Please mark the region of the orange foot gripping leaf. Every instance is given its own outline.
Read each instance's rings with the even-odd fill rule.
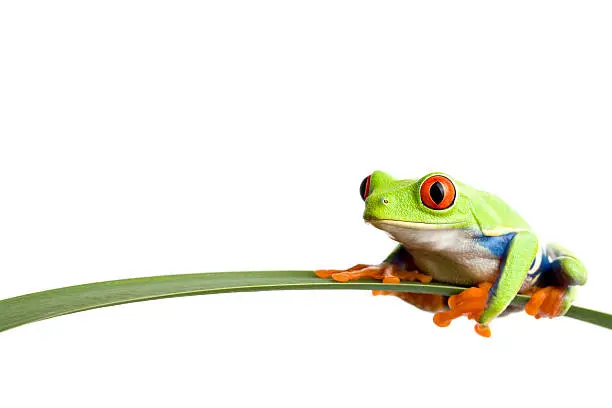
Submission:
[[[548,287],[536,289],[525,307],[525,312],[528,314],[537,318],[546,317],[551,318],[559,316],[561,313],[566,292],[564,288],[549,286]]]
[[[331,278],[339,282],[345,282],[362,278],[368,278],[380,280],[384,283],[400,283],[400,281],[414,281],[418,280],[422,283],[429,283],[433,277],[414,271],[409,271],[398,268],[396,265],[384,263],[380,265],[372,265],[358,264],[346,270],[318,270],[314,272],[318,277],[325,278]]]
[[[493,284],[487,282],[483,282],[476,287],[469,288],[458,294],[450,297],[448,301],[449,310],[436,313],[433,319],[435,324],[441,327],[447,327],[455,319],[461,316],[465,315],[470,319],[477,320],[486,307],[489,290]],[[474,329],[478,334],[484,337],[490,337],[491,333],[488,326],[477,324]]]

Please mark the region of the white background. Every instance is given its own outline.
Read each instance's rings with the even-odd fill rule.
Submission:
[[[492,2],[234,1],[120,1],[2,2],[0,14],[0,298],[79,283],[151,275],[210,271],[335,268],[380,261],[394,245],[383,233],[362,223],[358,183],[373,170],[382,169],[398,177],[419,177],[431,170],[444,171],[473,186],[502,195],[542,234],[573,249],[589,267],[591,277],[576,304],[612,313],[610,250],[611,161],[607,139],[612,135],[612,10],[608,2],[522,1]],[[0,405],[8,407],[247,406],[312,407],[552,405],[609,406],[610,331],[570,319],[536,321],[522,313],[494,322],[492,339],[479,338],[464,318],[445,330],[434,326],[430,315],[392,298],[373,298],[365,291],[231,294],[162,300],[96,310],[32,324],[0,334]]]

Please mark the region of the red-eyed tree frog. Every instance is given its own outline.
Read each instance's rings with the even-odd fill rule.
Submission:
[[[502,313],[511,311],[510,303],[517,293],[532,295],[524,310],[536,318],[561,316],[568,310],[576,294],[576,287],[586,283],[587,271],[582,262],[568,250],[557,244],[543,243],[520,216],[500,198],[462,183],[443,173],[431,173],[419,179],[396,180],[382,171],[375,171],[364,179],[360,187],[360,195],[365,202],[364,221],[388,233],[399,244],[380,265],[360,264],[346,270],[317,270],[317,276],[343,282],[365,278],[381,279],[384,283],[397,283],[403,280],[427,282],[434,281],[471,287],[459,294],[449,297],[438,295],[380,291],[374,293],[395,295],[421,309],[434,312],[434,322],[441,327],[448,326],[453,319],[464,315],[477,321],[475,329],[478,334],[489,338],[491,321]]]

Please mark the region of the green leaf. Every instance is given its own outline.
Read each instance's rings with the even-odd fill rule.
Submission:
[[[55,289],[11,298],[0,301],[0,332],[29,323],[63,315],[97,308],[141,301],[174,297],[221,293],[278,290],[313,290],[317,289],[350,290],[385,290],[450,295],[460,292],[465,288],[437,283],[422,284],[414,282],[406,282],[398,284],[384,284],[378,281],[364,280],[342,283],[319,278],[311,271],[262,271],[258,272],[225,272],[159,276],[101,282]],[[604,313],[574,306],[568,312],[566,316],[612,329],[612,316]],[[513,304],[524,305],[529,298],[520,294],[513,300]]]

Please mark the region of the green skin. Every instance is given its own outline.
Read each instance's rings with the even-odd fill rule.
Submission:
[[[365,203],[364,220],[387,233],[400,244],[386,259],[384,263],[403,264],[399,255],[408,253],[419,270],[440,282],[470,286],[483,282],[493,282],[487,305],[478,322],[482,325],[486,325],[503,312],[517,294],[526,292],[533,287],[549,286],[550,282],[567,289],[562,309],[562,315],[568,310],[575,295],[575,287],[586,283],[587,271],[583,264],[571,253],[559,245],[541,243],[529,226],[514,210],[498,197],[463,184],[442,173],[431,173],[419,179],[396,180],[384,172],[376,171],[370,176],[369,191]],[[423,203],[421,196],[421,186],[431,175],[443,175],[453,183],[456,191],[454,202],[449,208],[438,210],[430,208]],[[497,250],[491,250],[493,241],[498,244]],[[534,270],[535,259],[539,259]]]

